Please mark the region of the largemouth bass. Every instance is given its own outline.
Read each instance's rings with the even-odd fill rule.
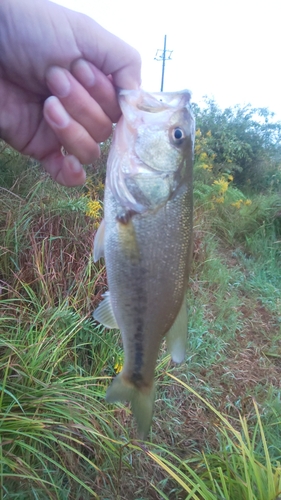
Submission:
[[[121,330],[125,359],[122,371],[115,379],[107,391],[106,398],[107,402],[130,401],[137,423],[139,437],[145,440],[151,424],[155,394],[154,383],[154,373],[160,346],[164,336],[173,360],[178,363],[184,361],[187,332],[187,311],[185,299],[192,251],[192,171],[195,124],[190,105],[190,93],[186,91],[174,93],[147,93],[142,90],[120,91],[119,100],[123,114],[116,127],[108,159],[104,203],[105,216],[97,232],[94,243],[94,261],[104,256],[106,265],[109,290],[94,313],[94,318],[109,328],[117,328]]]

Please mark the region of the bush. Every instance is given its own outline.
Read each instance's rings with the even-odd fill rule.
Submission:
[[[195,104],[194,109],[197,125],[195,153],[195,164],[200,165],[208,172],[212,172],[215,177],[225,174],[234,176],[234,183],[239,187],[249,187],[255,190],[280,189],[281,181],[281,122],[274,122],[274,114],[264,108],[253,108],[249,105],[242,107],[237,105],[232,108],[228,108],[222,111],[214,100],[205,98],[205,107],[201,108]]]

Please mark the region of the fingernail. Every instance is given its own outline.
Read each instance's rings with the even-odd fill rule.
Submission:
[[[96,78],[91,64],[86,61],[82,59],[79,59],[75,64],[73,69],[75,75],[80,82],[81,83],[86,87],[91,87],[95,84],[96,80]]]
[[[47,119],[52,122],[55,126],[60,128],[64,128],[68,125],[70,121],[70,117],[60,102],[58,98],[54,96],[50,96],[45,102],[45,114]]]
[[[70,82],[66,74],[65,70],[59,67],[53,66],[47,71],[46,78],[48,86],[52,92],[58,97],[62,98],[68,96],[70,92]]]

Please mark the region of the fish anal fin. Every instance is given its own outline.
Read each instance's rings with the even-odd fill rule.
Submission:
[[[171,356],[173,361],[177,363],[181,363],[184,361],[186,350],[187,328],[187,308],[185,298],[178,314],[170,330],[166,334],[166,338],[167,348]]]
[[[97,262],[100,258],[104,257],[104,239],[105,227],[105,223],[104,219],[103,219],[99,226],[94,239],[93,254],[93,258],[94,262]]]
[[[105,294],[103,294],[104,299],[99,305],[95,311],[94,310],[93,317],[94,319],[108,328],[119,328],[116,320],[114,314],[111,303],[110,294],[109,292],[105,292]]]
[[[150,387],[139,388],[126,381],[121,372],[113,381],[106,394],[106,401],[110,403],[129,401],[132,407],[132,411],[137,423],[137,427],[139,439],[145,440],[150,428],[152,419],[155,395],[155,389],[154,384]]]

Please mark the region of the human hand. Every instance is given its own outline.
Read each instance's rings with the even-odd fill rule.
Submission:
[[[116,95],[115,87],[130,89],[137,88],[140,83],[140,58],[137,51],[109,32],[85,15],[66,9],[47,0],[1,0],[0,5],[0,137],[20,152],[38,159],[57,182],[69,186],[81,184],[85,181],[85,173],[79,162],[90,163],[100,155],[98,143],[107,139],[111,133],[112,123],[117,121],[121,114]],[[60,150],[63,145],[70,155],[64,156]]]

